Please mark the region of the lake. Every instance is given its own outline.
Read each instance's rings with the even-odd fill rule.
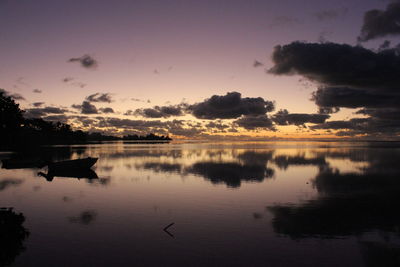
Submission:
[[[37,174],[41,171],[46,173],[46,169],[29,168],[19,169],[0,169],[0,202],[1,242],[0,265],[23,266],[397,266],[400,262],[400,214],[398,209],[400,201],[400,142],[251,142],[229,143],[174,142],[167,144],[138,144],[116,142],[114,143],[48,147],[30,154],[18,155],[4,152],[0,153],[0,159],[12,157],[45,157],[56,161],[89,157],[99,157],[92,173],[75,176],[92,178],[56,177],[51,180]]]

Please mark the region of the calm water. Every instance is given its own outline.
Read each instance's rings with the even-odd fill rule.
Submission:
[[[35,152],[35,156],[57,160],[81,158],[89,156],[100,158],[94,168],[95,174],[83,174],[75,176],[99,176],[92,179],[65,177],[56,177],[50,182],[36,173],[46,169],[0,169],[0,207],[13,207],[13,211],[1,210],[0,266],[7,264],[17,266],[393,266],[400,263],[400,147],[398,143],[390,143],[267,142],[263,143],[204,143],[136,144],[116,143],[79,146],[53,147]],[[16,155],[0,153],[2,159]],[[174,222],[166,231],[162,228]],[[17,155],[25,158],[33,155]]]

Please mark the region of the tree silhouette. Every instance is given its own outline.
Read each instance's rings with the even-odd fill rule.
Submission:
[[[5,95],[4,90],[0,89],[0,143],[14,143],[22,124],[24,121],[23,115],[23,111],[19,108],[19,104],[15,103],[15,101],[10,97]]]
[[[29,232],[23,225],[25,218],[23,214],[14,212],[12,208],[0,208],[0,266],[4,266],[11,265],[19,254],[25,250],[24,243],[25,239],[29,236]]]

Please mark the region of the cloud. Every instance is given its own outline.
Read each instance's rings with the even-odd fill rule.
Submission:
[[[71,81],[75,78],[69,77],[67,77],[62,80],[62,81],[66,83]]]
[[[86,101],[91,102],[100,102],[111,103],[112,101],[112,99],[111,94],[107,93],[96,93],[91,95],[90,95],[86,97]]]
[[[133,110],[127,110],[123,115],[129,116],[134,115],[135,115]]]
[[[389,3],[385,10],[381,10],[375,9],[367,11],[364,16],[364,19],[360,35],[358,38],[358,41],[363,42],[368,41],[373,39],[390,35],[395,35],[400,34],[400,1],[397,0]]]
[[[82,67],[90,69],[94,69],[97,68],[98,64],[97,60],[95,59],[91,56],[87,54],[77,58],[71,58],[66,62],[79,62]]]
[[[62,114],[58,115],[49,115],[41,118],[46,121],[57,122],[67,123],[69,120],[69,116],[63,115],[65,114]]]
[[[362,129],[362,125],[365,125],[370,120],[366,118],[354,118],[346,121],[343,120],[329,121],[322,124],[314,125],[315,126],[310,126],[311,129],[332,129],[336,130],[341,129],[351,129],[353,130],[358,129]]]
[[[41,108],[40,107],[27,109],[26,108],[24,115],[25,118],[40,118],[48,115],[49,114],[64,114],[64,113],[68,112],[68,110],[63,108],[49,106]],[[37,106],[41,106],[43,103],[41,102],[37,102],[33,104],[41,104]]]
[[[187,120],[172,120],[168,121],[152,120],[138,120],[124,119],[113,117],[105,117],[99,116],[95,117],[75,116],[69,116],[68,119],[75,124],[86,127],[90,127],[94,130],[108,134],[116,134],[121,135],[136,134],[145,135],[143,134],[153,133],[161,135],[172,135],[186,137],[192,137],[201,135],[206,129],[200,123]],[[81,108],[81,105],[74,105],[78,108]]]
[[[82,104],[82,108],[81,110],[82,114],[97,114],[98,112],[96,107],[87,101],[83,101]]]
[[[71,77],[67,77],[61,80],[63,81],[63,82],[76,87],[83,88],[88,84],[82,82],[76,81],[73,80],[75,79]]]
[[[316,114],[294,113],[290,113],[285,109],[279,111],[271,117],[273,122],[274,122],[279,125],[303,125],[306,123],[313,123],[317,124],[325,122],[326,119],[330,118],[330,116],[325,114]]]
[[[87,101],[83,101],[81,105],[77,105],[75,104],[71,106],[76,109],[80,109],[82,114],[98,114],[98,110],[97,109],[94,105]]]
[[[12,93],[6,90],[0,88],[0,93],[2,93],[7,97],[9,97],[13,99],[14,100],[26,100],[23,96],[17,93]]]
[[[182,116],[184,115],[187,108],[187,104],[177,104],[179,105],[159,106],[155,106],[152,108],[137,109],[133,112],[131,112],[127,111],[126,115],[136,115],[148,118],[167,118],[173,116]]]
[[[320,86],[312,95],[311,99],[319,108],[320,113],[330,113],[337,112],[341,108],[362,108],[358,113],[370,117],[339,121],[329,121],[309,128],[313,129],[341,130],[336,135],[345,136],[368,135],[378,137],[394,137],[400,130],[399,120],[392,119],[399,110],[400,94],[399,88],[400,82],[400,51],[396,48],[381,49],[376,52],[359,46],[352,46],[344,44],[325,43],[321,44],[294,42],[287,45],[276,47],[273,56],[274,65],[268,72],[279,75],[287,75],[298,74],[316,83]]]
[[[253,64],[253,67],[259,67],[264,66],[264,64],[256,60],[255,60]]]
[[[276,130],[271,119],[266,115],[261,115],[257,116],[245,116],[234,121],[234,123],[243,128],[248,129],[246,130],[266,129],[274,131]]]
[[[240,93],[236,92],[230,92],[222,96],[214,95],[210,98],[205,100],[202,102],[191,105],[188,108],[196,118],[201,119],[234,119],[239,117],[243,115],[251,115],[255,116],[259,115],[263,115],[274,110],[274,103],[270,101],[267,101],[260,97],[254,98],[242,98]]]
[[[330,20],[335,19],[339,17],[341,17],[347,14],[348,10],[348,9],[343,7],[343,8],[334,9],[330,9],[322,10],[318,12],[314,13],[314,16],[320,21]]]
[[[33,89],[33,92],[36,93],[42,93],[42,90],[38,89]]]
[[[45,102],[34,102],[32,105],[35,107],[39,107],[45,104],[43,103]]]
[[[224,132],[229,128],[233,126],[231,125],[225,124],[220,120],[216,121],[210,121],[204,126],[210,130],[215,130]]]
[[[379,91],[362,90],[358,89],[353,89],[346,87],[323,87],[312,93],[313,94],[311,99],[320,107],[321,112],[330,113],[337,111],[341,107],[348,108],[373,107],[377,108],[378,107],[384,108],[385,107],[397,107],[400,100],[400,94],[396,93],[389,89],[387,93],[383,90]]]
[[[287,45],[276,46],[273,53],[272,58],[274,66],[267,72],[278,75],[288,75],[299,74],[312,81],[317,82],[323,85],[356,88],[366,88],[375,89],[390,88],[392,89],[397,88],[400,83],[400,54],[395,48],[377,52],[358,46],[351,46],[346,44],[326,43],[315,43],[293,42]]]
[[[114,110],[112,108],[108,107],[104,108],[101,108],[99,109],[101,113],[114,113]]]

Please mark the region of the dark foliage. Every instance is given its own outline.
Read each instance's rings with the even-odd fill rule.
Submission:
[[[23,115],[24,111],[20,109],[18,104],[9,96],[5,95],[3,91],[0,91],[0,149],[28,148],[33,146],[37,146],[51,144],[63,144],[84,143],[88,141],[126,140],[157,140],[168,141],[172,139],[167,136],[158,136],[151,133],[145,136],[133,135],[124,136],[124,138],[104,135],[100,133],[89,133],[78,130],[74,131],[71,126],[65,123],[57,122],[52,122],[46,121],[40,118],[24,118]]]

